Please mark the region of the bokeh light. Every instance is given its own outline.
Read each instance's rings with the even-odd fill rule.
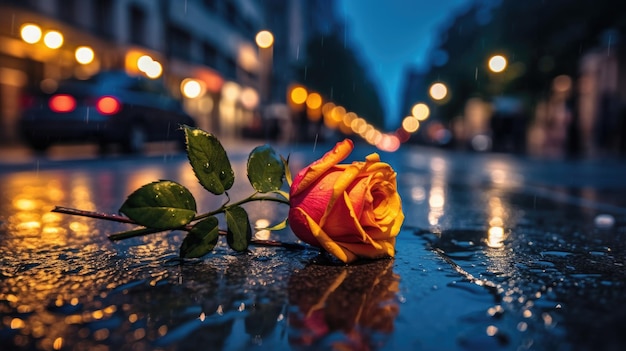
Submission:
[[[88,64],[94,61],[95,55],[93,49],[87,46],[79,46],[75,51],[75,58],[78,63],[83,64]]]
[[[247,109],[251,110],[257,107],[259,103],[260,99],[258,92],[254,89],[250,87],[244,87],[241,92],[240,97],[240,101],[243,107]]]
[[[20,32],[22,40],[27,43],[32,44],[36,43],[40,40],[42,36],[42,32],[40,27],[34,24],[24,24],[21,28]]]
[[[378,148],[384,151],[390,152],[394,152],[398,150],[401,144],[399,139],[397,136],[393,135],[384,134],[380,140],[376,145]]]
[[[43,39],[44,43],[47,47],[52,49],[56,49],[60,48],[63,44],[64,40],[63,36],[60,32],[56,31],[48,31],[45,35]]]
[[[146,76],[153,79],[160,77],[163,71],[162,65],[157,61],[152,61],[151,65],[148,68],[145,72]]]
[[[272,46],[274,41],[274,37],[272,33],[266,30],[265,30],[258,32],[255,39],[257,44],[259,47],[264,49],[268,48]]]
[[[307,99],[308,95],[307,90],[303,87],[299,86],[292,88],[290,95],[291,101],[296,104],[299,105],[304,104]]]
[[[507,66],[507,61],[505,57],[501,55],[494,55],[489,59],[488,64],[489,69],[493,72],[498,73],[499,73],[505,70]]]
[[[413,133],[417,131],[419,127],[419,122],[417,118],[413,116],[407,116],[403,119],[402,123],[402,127],[405,131],[409,133]]]
[[[430,114],[430,110],[428,106],[426,104],[422,103],[416,103],[412,108],[411,112],[413,117],[420,121],[426,120],[429,116]]]
[[[553,81],[553,87],[554,91],[561,93],[564,93],[569,91],[572,87],[572,78],[567,75],[560,75],[556,77],[555,77]]]
[[[239,97],[241,90],[241,89],[240,85],[235,82],[230,81],[223,83],[222,90],[222,99],[228,102],[235,102]]]
[[[147,55],[142,55],[144,56],[139,57],[137,61],[137,67],[138,67],[140,71],[144,72],[147,70],[149,66],[152,62],[153,61],[151,57]]]
[[[306,104],[308,108],[313,110],[318,109],[322,106],[322,99],[320,95],[320,94],[313,92],[308,95],[306,99]]]
[[[429,95],[435,100],[440,100],[444,99],[447,95],[448,94],[448,90],[445,84],[444,84],[440,82],[432,84],[429,90]]]
[[[181,83],[181,91],[184,96],[191,99],[199,97],[203,92],[203,88],[202,84],[198,81],[190,78],[185,78]]]

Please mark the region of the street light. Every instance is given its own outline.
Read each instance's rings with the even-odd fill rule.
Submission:
[[[95,56],[94,52],[92,48],[88,46],[79,46],[75,51],[75,57],[77,62],[84,65],[91,63],[94,60]]]
[[[491,71],[495,73],[499,73],[504,71],[506,69],[507,65],[507,60],[504,56],[500,55],[495,55],[490,58],[488,62],[488,66]]]
[[[22,25],[20,32],[21,37],[24,42],[31,44],[37,43],[41,38],[42,36],[42,32],[40,27],[34,24],[27,23],[27,24]]]
[[[430,114],[430,110],[428,106],[426,104],[422,103],[417,103],[412,107],[411,112],[412,116],[416,118],[418,121],[422,121],[428,118]]]
[[[258,32],[255,39],[257,44],[260,48],[265,49],[269,48],[273,45],[274,39],[273,34],[270,32],[266,30],[261,30],[263,31]]]
[[[438,101],[442,100],[446,97],[448,93],[448,89],[446,85],[440,82],[439,82],[432,84],[429,90],[429,94],[431,98]]]
[[[408,133],[415,133],[419,128],[420,124],[418,119],[414,116],[407,116],[403,119],[402,124],[402,128]]]
[[[44,43],[48,48],[53,49],[57,49],[61,47],[63,43],[64,39],[62,34],[60,32],[52,30],[53,31],[48,31],[45,35],[43,39]]]
[[[183,95],[187,98],[193,99],[198,97],[204,92],[204,88],[202,84],[197,80],[189,78],[185,78],[181,83],[181,91]]]
[[[290,94],[290,98],[293,103],[297,105],[300,105],[306,102],[308,96],[308,92],[307,91],[304,87],[300,86],[296,86],[291,90]]]

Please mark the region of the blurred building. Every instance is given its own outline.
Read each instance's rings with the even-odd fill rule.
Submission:
[[[300,0],[185,0],[0,0],[0,141],[15,142],[20,140],[16,127],[21,111],[21,96],[28,89],[52,89],[57,81],[72,77],[87,78],[100,71],[122,69],[131,74],[143,74],[163,81],[172,93],[183,100],[185,108],[196,120],[199,127],[223,136],[240,136],[243,131],[260,127],[265,130],[268,124],[262,119],[275,117],[284,118],[281,128],[288,128],[290,115],[286,100],[288,86],[293,83],[293,68],[304,55],[304,44],[309,36],[336,20],[333,2],[329,0],[308,1]],[[266,49],[254,40],[260,30],[269,30],[275,38]],[[184,89],[189,82],[197,89]]]

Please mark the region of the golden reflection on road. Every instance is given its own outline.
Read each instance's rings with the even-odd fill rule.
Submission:
[[[500,198],[493,196],[488,201],[489,228],[487,234],[486,242],[488,247],[493,248],[502,248],[504,245],[505,236],[504,223],[504,219],[508,211],[506,211]]]
[[[447,184],[446,174],[447,170],[447,165],[444,159],[437,157],[433,157],[430,163],[430,169],[432,174],[430,191],[428,198],[429,209],[428,216],[428,221],[431,227],[435,227],[439,225],[440,218],[444,215],[444,207],[446,203],[446,195],[445,188]]]
[[[149,271],[148,275],[158,282],[164,271],[157,258],[177,255],[180,236],[159,234],[139,239],[132,243],[111,243],[106,236],[129,227],[124,225],[50,212],[57,205],[92,211],[115,212],[128,194],[144,184],[168,177],[184,175],[185,181],[194,176],[186,161],[167,166],[141,167],[131,171],[131,166],[108,168],[95,166],[93,170],[83,167],[75,169],[0,174],[0,297],[0,308],[5,316],[0,321],[1,328],[14,330],[13,342],[16,346],[49,350],[62,349],[67,334],[76,333],[103,341],[109,337],[107,329],[76,331],[77,326],[105,320],[115,314],[117,307],[100,305],[98,301],[112,289],[135,279],[137,274],[145,273],[144,269],[128,270],[128,265],[144,264]],[[87,304],[93,307],[85,311],[79,307]]]
[[[132,310],[129,304],[116,304],[116,300],[123,299],[129,286],[152,287],[166,290],[175,288],[163,283],[168,281],[193,287],[208,287],[218,284],[215,277],[202,276],[203,285],[185,281],[169,261],[176,260],[183,235],[179,232],[160,233],[120,242],[110,242],[106,236],[119,231],[130,229],[129,225],[51,212],[55,205],[114,214],[129,194],[143,185],[162,179],[170,179],[187,187],[195,197],[200,212],[216,209],[228,199],[224,196],[215,196],[204,190],[197,180],[186,158],[162,162],[129,160],[98,161],[94,160],[61,169],[49,169],[30,172],[0,173],[0,316],[0,329],[8,331],[0,334],[0,342],[9,340],[11,344],[21,348],[47,350],[75,349],[116,350],[115,343],[133,343],[135,350],[150,349],[154,340],[167,334],[169,328],[177,327],[176,323],[169,320],[158,325],[148,324],[149,314]],[[288,208],[253,203],[246,207],[251,221],[261,227],[277,224],[285,218]],[[245,177],[238,177],[229,193],[232,199],[240,199],[254,192]],[[284,276],[271,277],[266,273],[250,276],[250,286],[263,286]],[[186,312],[172,301],[158,306],[157,311],[165,313]],[[246,174],[246,159],[231,161],[235,174]],[[163,298],[157,293],[153,295],[145,293],[146,298]],[[257,255],[272,255],[260,248]],[[218,261],[224,265],[232,256]],[[215,311],[207,310],[207,319]],[[256,281],[263,276],[266,281]],[[238,282],[235,289],[242,289]]]

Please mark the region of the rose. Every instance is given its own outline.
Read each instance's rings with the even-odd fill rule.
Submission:
[[[312,262],[290,276],[288,283],[289,310],[288,317],[288,329],[289,343],[298,348],[316,346],[317,349],[350,350],[373,350],[382,349],[387,338],[392,334],[399,311],[399,303],[397,297],[400,276],[393,272],[394,260],[386,259],[362,264],[338,267],[318,264]]]
[[[378,154],[374,153],[367,156],[365,162],[354,162],[350,164],[338,164],[350,154],[354,147],[350,139],[340,142],[320,159],[306,167],[297,174],[290,188],[290,198],[289,223],[296,236],[305,242],[314,246],[321,247],[342,261],[348,263],[360,258],[370,258],[393,257],[395,253],[395,242],[404,218],[400,197],[397,191],[395,171],[386,163],[381,162]]]

